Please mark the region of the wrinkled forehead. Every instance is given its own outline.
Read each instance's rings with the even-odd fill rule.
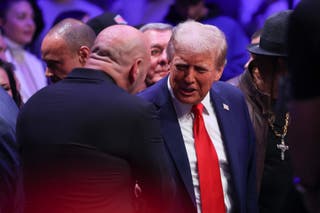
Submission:
[[[174,45],[175,52],[174,55],[184,54],[197,56],[198,55],[205,55],[210,57],[214,57],[215,55],[213,49],[208,46],[204,45],[205,46],[200,46],[198,43],[194,42],[179,42]]]
[[[30,2],[26,0],[21,0],[19,1],[12,1],[8,4],[7,11],[5,12],[9,13],[8,12],[12,13],[12,12],[16,13],[21,12],[29,12],[33,14],[33,10],[32,6]]]

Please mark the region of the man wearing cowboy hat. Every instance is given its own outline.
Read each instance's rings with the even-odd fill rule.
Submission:
[[[303,212],[305,211],[299,196],[294,187],[291,167],[291,163],[289,155],[290,149],[290,145],[287,141],[287,132],[290,119],[288,111],[285,107],[277,107],[280,94],[279,89],[280,81],[284,79],[288,72],[287,61],[287,30],[289,17],[292,11],[287,10],[275,14],[269,17],[266,21],[262,29],[259,43],[248,46],[248,50],[252,55],[253,60],[250,63],[248,69],[242,76],[239,82],[239,86],[245,95],[256,136],[257,174],[257,186],[259,198],[259,208],[260,212]]]

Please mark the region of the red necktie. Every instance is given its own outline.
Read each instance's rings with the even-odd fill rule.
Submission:
[[[218,157],[216,151],[212,142],[206,130],[202,114],[203,108],[202,103],[192,106],[192,111],[194,115],[193,129],[197,159],[199,180],[200,186],[200,191],[201,205],[202,213],[225,213],[226,211],[224,202],[224,198],[221,180],[220,173]]]

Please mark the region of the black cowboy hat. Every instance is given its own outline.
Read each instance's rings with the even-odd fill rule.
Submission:
[[[290,14],[292,13],[292,10],[286,10],[274,14],[268,17],[263,26],[259,44],[249,45],[247,48],[249,52],[255,54],[259,55],[274,56],[282,56],[287,57],[287,34]]]

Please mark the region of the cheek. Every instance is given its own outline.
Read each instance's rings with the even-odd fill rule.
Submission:
[[[212,75],[207,75],[209,76],[201,76],[201,78],[198,78],[197,83],[198,81],[198,87],[199,85],[201,95],[205,95],[210,89],[211,88],[213,83],[214,83],[214,79]]]
[[[7,25],[7,29],[11,30],[12,31],[20,30],[24,25],[24,23],[20,21],[15,18],[13,18],[9,21],[8,21],[6,25]]]
[[[175,72],[170,72],[169,80],[170,80],[171,87],[175,87],[176,83],[176,77]]]
[[[156,65],[157,67],[157,62],[158,58],[156,57],[151,56],[151,61],[150,59],[151,65],[151,69],[155,69]]]
[[[174,72],[170,72],[174,83],[179,84],[179,82],[183,82],[184,80],[184,76],[183,72],[173,71]]]
[[[23,30],[23,24],[20,23],[16,21],[11,20],[13,21],[7,22],[7,23],[4,27],[5,34],[10,38],[15,41],[20,43],[23,39],[24,41]]]
[[[64,63],[61,67],[61,72],[65,75],[66,75],[72,71],[72,69],[76,68],[77,67],[81,67],[81,65],[78,59],[79,58],[70,58],[72,59],[67,59],[63,60],[64,62]]]
[[[64,76],[68,74],[72,70],[74,66],[64,65],[66,66],[61,66],[60,71],[59,69],[59,74],[60,76]]]

